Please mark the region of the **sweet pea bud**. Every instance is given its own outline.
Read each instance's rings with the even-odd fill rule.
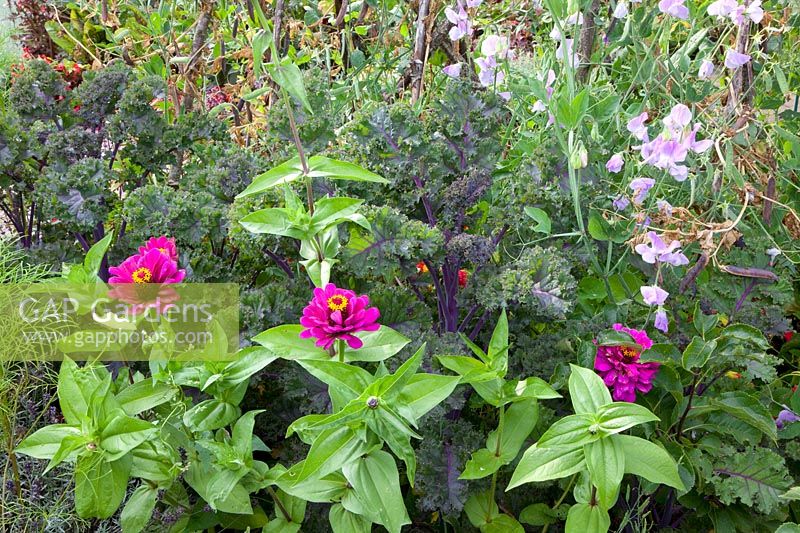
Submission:
[[[578,169],[585,168],[588,164],[588,153],[585,146],[583,142],[579,140],[576,144],[572,151],[570,155],[570,163],[574,169]]]

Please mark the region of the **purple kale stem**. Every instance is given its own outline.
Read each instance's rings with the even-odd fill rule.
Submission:
[[[478,303],[473,305],[469,310],[467,314],[461,323],[458,329],[459,332],[464,330],[468,322],[473,316],[479,307]]]
[[[434,269],[432,263],[428,260],[422,260],[428,269],[437,295],[437,307],[439,322],[440,326],[444,319],[443,301],[445,301],[446,295],[439,281],[438,274],[438,269]]]
[[[422,191],[421,200],[427,216],[429,225],[432,227],[436,227],[436,218],[433,212],[431,204],[427,194],[424,190],[424,184],[419,176],[415,175],[413,178],[416,187]]]
[[[476,339],[488,317],[490,313],[490,310],[486,310],[480,318],[478,322],[468,337],[472,342]]]
[[[746,299],[750,294],[756,285],[758,280],[753,279],[748,285],[742,293],[735,305],[734,314],[738,313],[743,305]]]

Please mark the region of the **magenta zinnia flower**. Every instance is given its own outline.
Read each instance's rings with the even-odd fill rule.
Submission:
[[[658,362],[639,362],[640,353],[636,348],[628,346],[598,346],[594,367],[608,387],[613,388],[612,393],[613,399],[619,401],[634,402],[636,398],[636,390],[646,394],[652,387],[652,382],[660,366]],[[612,326],[617,331],[623,331],[631,335],[634,341],[641,346],[643,351],[649,349],[653,343],[645,331],[628,328],[617,323]]]
[[[157,249],[167,256],[173,261],[177,261],[178,257],[178,254],[174,238],[168,238],[162,235],[163,236],[150,238],[144,246],[139,247],[139,254],[144,255],[149,251],[153,249]]]
[[[157,248],[153,248],[143,253],[131,256],[118,266],[109,268],[110,279],[108,283],[115,284],[168,284],[179,283],[185,278],[185,270],[179,269],[177,263]]]
[[[362,347],[363,342],[353,334],[362,331],[376,331],[381,327],[377,322],[380,315],[379,309],[369,306],[369,297],[365,295],[358,296],[352,291],[339,288],[330,283],[324,288],[314,288],[314,297],[304,309],[300,324],[306,328],[301,332],[300,337],[317,339],[316,345],[328,350],[336,340],[341,339],[346,341],[350,348],[355,349]]]

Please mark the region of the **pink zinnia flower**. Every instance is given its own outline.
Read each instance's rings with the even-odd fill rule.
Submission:
[[[369,307],[369,299],[367,295],[357,296],[353,291],[337,288],[334,284],[330,283],[324,288],[314,288],[314,297],[304,309],[300,324],[306,328],[300,334],[300,338],[313,338],[317,339],[316,345],[325,349],[329,349],[337,339],[344,339],[352,349],[357,349],[363,346],[363,342],[353,334],[362,331],[376,331],[381,327],[377,322],[380,315],[379,310],[374,307]]]
[[[151,237],[144,246],[139,247],[139,251],[140,255],[145,255],[149,250],[156,249],[160,251],[172,260],[177,262],[178,254],[174,238],[168,238],[164,235],[159,237]]]
[[[145,252],[130,257],[118,266],[109,268],[110,279],[109,284],[169,284],[180,283],[185,278],[185,270],[179,269],[177,263],[156,247]]]
[[[647,393],[652,389],[652,382],[660,366],[658,362],[639,362],[640,354],[637,348],[629,346],[598,346],[594,367],[606,385],[613,389],[612,394],[613,399],[619,401],[634,402],[636,398],[636,391]],[[617,331],[623,331],[631,335],[634,341],[645,351],[654,344],[645,331],[628,328],[617,323],[612,326]]]

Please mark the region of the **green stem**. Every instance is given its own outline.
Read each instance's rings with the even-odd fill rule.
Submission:
[[[288,511],[280,500],[272,487],[267,487],[268,492],[272,498],[276,506],[280,511],[287,523],[292,523],[292,518]]]
[[[345,341],[342,339],[337,339],[336,344],[337,342],[337,351],[339,359],[339,362],[345,363]]]
[[[496,457],[500,457],[500,453],[503,429],[504,425],[505,405],[500,405],[498,428],[496,434],[496,444],[494,452]],[[494,502],[497,482],[497,476],[498,470],[494,471],[491,482],[490,497],[490,502]]]
[[[572,487],[573,484],[578,474],[573,474],[565,488],[560,497],[553,506],[553,510],[559,507]],[[547,533],[550,524],[545,524],[542,529],[541,533]]]

